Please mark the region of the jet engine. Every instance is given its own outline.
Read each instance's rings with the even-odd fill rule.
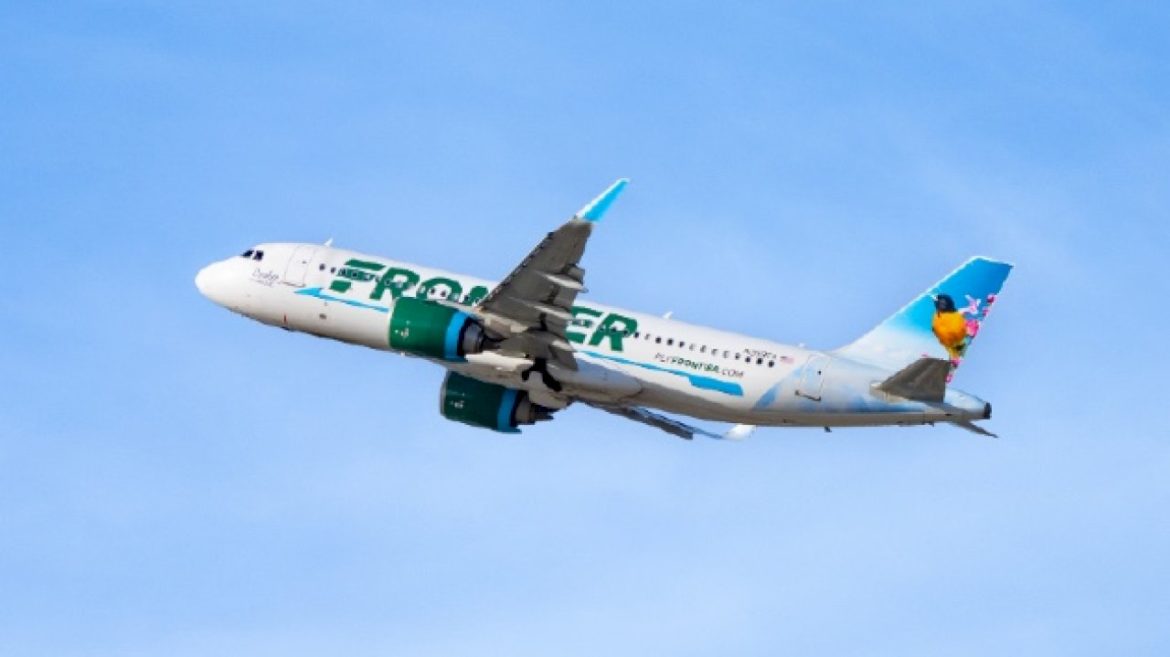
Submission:
[[[468,314],[452,307],[423,299],[402,297],[394,302],[389,322],[388,339],[390,348],[414,355],[456,362],[464,360],[464,356],[482,352],[489,340],[482,326]]]
[[[443,382],[440,393],[440,412],[445,418],[473,426],[508,433],[518,433],[519,425],[529,425],[552,418],[551,410],[533,403],[526,392],[495,384],[483,382],[454,372],[449,372]]]

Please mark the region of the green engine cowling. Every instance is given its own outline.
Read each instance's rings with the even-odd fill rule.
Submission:
[[[440,393],[440,412],[445,418],[473,426],[506,433],[518,433],[519,425],[530,425],[540,421],[551,419],[551,411],[530,401],[527,392],[477,380],[454,372],[449,372],[444,380]]]
[[[415,355],[455,362],[463,361],[465,355],[483,352],[487,339],[482,326],[466,313],[454,308],[427,300],[403,297],[394,302],[389,322],[388,339],[390,348]]]

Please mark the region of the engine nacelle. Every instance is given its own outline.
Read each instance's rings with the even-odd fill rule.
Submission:
[[[482,326],[469,315],[455,308],[423,299],[402,297],[394,302],[389,322],[388,339],[390,348],[415,355],[455,362],[463,361],[465,355],[483,352],[487,337]]]
[[[440,412],[445,418],[473,426],[508,433],[518,433],[519,425],[529,425],[552,418],[551,411],[530,401],[527,392],[477,380],[454,372],[448,372],[440,391]]]

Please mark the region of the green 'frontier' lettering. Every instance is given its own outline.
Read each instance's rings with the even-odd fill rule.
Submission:
[[[418,283],[420,277],[416,272],[402,268],[391,268],[386,271],[384,275],[379,278],[369,298],[373,300],[381,300],[385,291],[390,289],[392,301],[398,299],[409,289]]]
[[[607,338],[610,342],[610,348],[617,353],[623,351],[623,338],[633,334],[639,324],[635,319],[610,312],[601,323],[588,341],[590,346],[598,346]]]
[[[433,277],[420,284],[420,275],[415,271],[401,267],[386,268],[386,264],[350,258],[337,272],[336,277],[330,284],[329,289],[341,293],[349,292],[354,282],[375,282],[368,299],[380,302],[388,290],[392,301],[403,297],[413,290],[412,297],[428,300],[432,295],[457,303],[473,306],[481,302],[490,292],[488,287],[481,285],[474,286],[464,296],[462,283],[455,279],[443,276]],[[566,328],[566,336],[569,342],[597,347],[608,341],[608,348],[616,353],[624,350],[623,340],[637,331],[638,323],[636,319],[615,313],[606,313],[584,306],[572,306],[573,319]]]
[[[488,288],[484,286],[475,286],[469,291],[465,301],[466,305],[472,306],[477,304],[485,298],[489,292]]]
[[[569,324],[566,330],[566,336],[570,342],[579,343],[585,343],[586,337],[584,333],[573,330],[576,327],[587,330],[591,329],[594,323],[593,319],[601,316],[602,312],[581,306],[573,306],[571,309],[574,318]]]
[[[430,297],[432,290],[440,290],[445,287],[448,290],[446,295],[439,294],[438,296],[454,301],[458,301],[462,293],[462,285],[458,282],[450,278],[442,277],[434,277],[426,281],[420,285],[415,294],[416,298],[425,299]]]
[[[374,277],[372,273],[382,270],[386,265],[379,263],[354,259],[349,259],[343,267],[339,269],[336,279],[330,283],[330,290],[342,293],[347,292],[352,285],[351,280],[370,280]]]

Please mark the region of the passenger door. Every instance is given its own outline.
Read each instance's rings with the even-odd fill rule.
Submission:
[[[305,280],[312,258],[318,247],[311,245],[299,245],[294,250],[287,265],[283,280],[285,284],[301,287],[305,285]]]

